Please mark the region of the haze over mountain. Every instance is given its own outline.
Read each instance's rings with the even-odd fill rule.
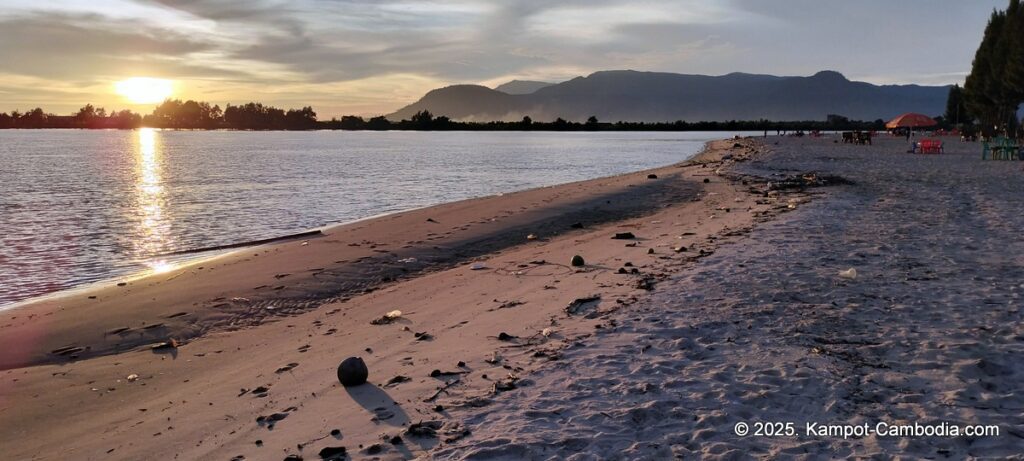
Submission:
[[[478,85],[455,85],[430,91],[418,101],[386,116],[394,120],[405,119],[422,110],[460,120],[488,121],[495,120],[519,120],[525,115],[537,120],[552,120],[558,117],[580,122],[592,115],[603,121],[656,121],[797,120],[825,120],[828,114],[836,114],[859,120],[887,119],[905,112],[917,112],[937,116],[944,112],[949,86],[881,85],[851,81],[838,72],[823,71],[809,77],[786,77],[741,73],[713,76],[624,70],[598,72],[541,88],[526,94],[510,94]]]
[[[554,85],[554,83],[537,81],[519,80],[512,80],[494,88],[494,90],[513,95],[528,94],[533,93],[542,88]]]

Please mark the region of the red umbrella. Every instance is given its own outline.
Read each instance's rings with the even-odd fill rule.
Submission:
[[[913,128],[934,126],[938,123],[933,119],[925,115],[917,113],[905,113],[893,119],[886,123],[886,128],[890,129],[899,128]]]

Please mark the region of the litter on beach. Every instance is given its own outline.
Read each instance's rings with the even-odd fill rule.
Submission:
[[[486,264],[482,263],[475,263],[470,266],[471,271],[472,270],[482,270],[487,268]]]
[[[857,278],[857,272],[855,268],[850,268],[846,270],[843,270],[838,273],[839,277],[852,280]]]

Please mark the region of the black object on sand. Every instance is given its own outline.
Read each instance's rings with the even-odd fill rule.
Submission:
[[[341,362],[337,370],[337,376],[342,385],[347,387],[360,385],[366,383],[368,376],[368,368],[364,361],[358,357],[350,357]]]
[[[579,255],[575,255],[571,258],[570,265],[576,267],[580,267],[585,265],[584,259]]]

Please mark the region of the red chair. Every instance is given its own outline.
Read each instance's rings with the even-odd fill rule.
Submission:
[[[925,154],[938,154],[942,153],[944,149],[942,141],[938,140],[930,139],[924,139],[919,142],[919,146],[918,153]]]

